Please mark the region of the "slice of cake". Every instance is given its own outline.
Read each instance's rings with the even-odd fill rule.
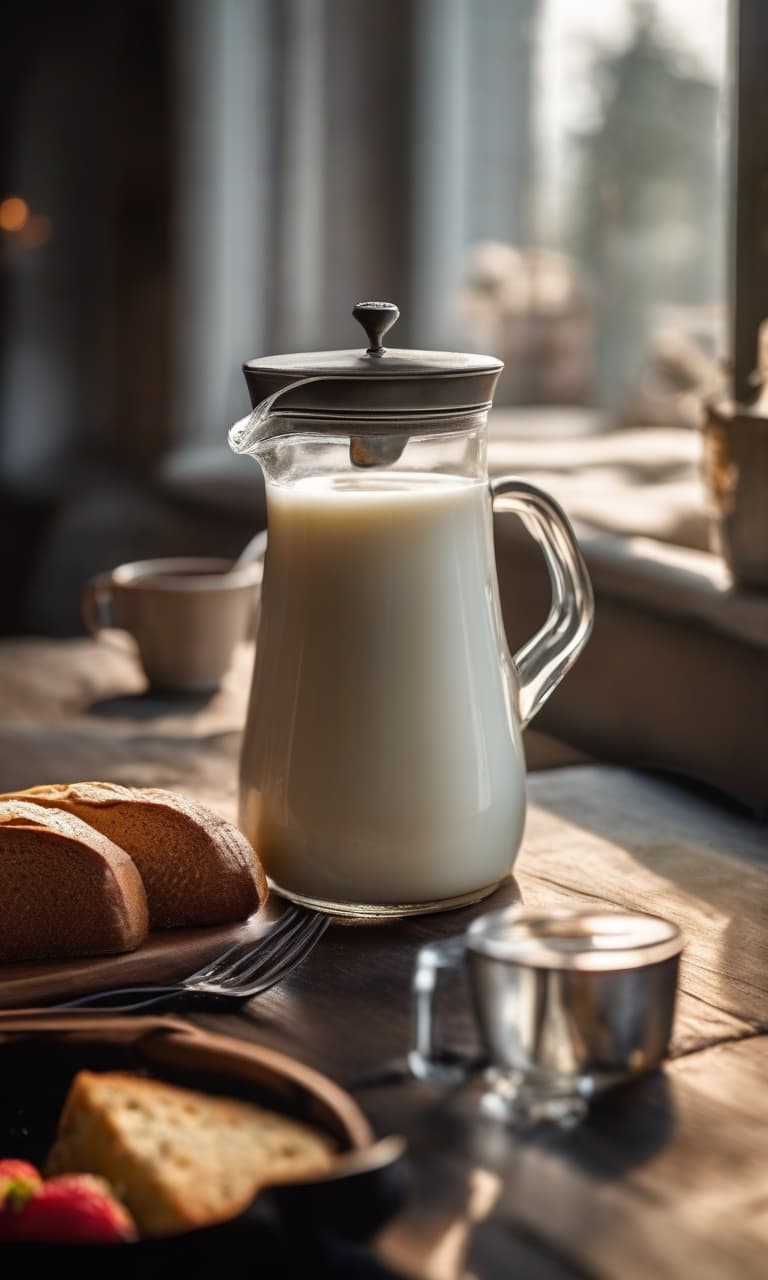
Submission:
[[[47,1160],[46,1173],[87,1172],[105,1177],[136,1220],[141,1236],[157,1236],[171,1234],[234,1217],[244,1210],[263,1186],[322,1174],[333,1165],[335,1146],[325,1135],[297,1121],[243,1101],[213,1095],[123,1072],[94,1073],[84,1069],[75,1077],[60,1118],[58,1135]]]

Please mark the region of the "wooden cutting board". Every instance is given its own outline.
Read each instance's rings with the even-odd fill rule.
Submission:
[[[242,941],[255,941],[268,930],[270,923],[283,908],[278,901],[249,917],[246,921],[228,925],[156,931],[150,934],[148,940],[136,951],[113,956],[98,956],[68,961],[42,961],[0,965],[0,1009],[40,1005],[70,999],[103,989],[128,985],[172,981],[185,977],[235,943]]]

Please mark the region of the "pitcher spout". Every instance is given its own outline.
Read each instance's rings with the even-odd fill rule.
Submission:
[[[256,405],[250,414],[240,419],[232,425],[228,433],[228,443],[233,452],[242,455],[258,455],[262,446],[284,432],[284,422],[281,429],[279,417],[272,412],[274,403],[283,392],[279,391]]]
[[[292,403],[291,394],[314,383],[331,381],[323,376],[313,376],[292,381],[257,403],[250,414],[236,422],[229,430],[228,441],[231,448],[236,454],[259,456],[267,446],[277,440],[296,433],[296,415],[291,411]],[[284,401],[279,406],[277,401]]]

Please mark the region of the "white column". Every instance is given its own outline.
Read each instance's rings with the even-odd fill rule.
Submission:
[[[275,277],[275,341],[279,350],[308,350],[323,339],[325,163],[325,52],[326,8],[321,0],[280,0],[285,35],[281,43],[279,92],[281,101],[280,174],[278,233],[275,246],[278,256]]]
[[[264,353],[267,279],[270,245],[269,131],[271,127],[271,75],[267,0],[179,0],[176,6],[176,146],[177,172],[175,254],[176,300],[175,427],[178,440],[223,442],[229,423],[242,413],[247,403],[240,365],[244,359]]]
[[[468,32],[472,17],[470,0],[422,0],[415,8],[414,52],[415,56],[414,90],[413,171],[414,220],[412,248],[412,311],[410,331],[414,345],[437,349],[454,347],[457,333],[457,296],[466,237],[468,165]]]

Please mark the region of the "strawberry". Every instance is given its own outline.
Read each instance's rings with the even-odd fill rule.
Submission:
[[[6,1209],[20,1208],[42,1184],[42,1179],[37,1169],[28,1162],[17,1159],[0,1159],[0,1214]]]
[[[135,1224],[125,1208],[113,1196],[108,1184],[102,1179],[89,1175],[70,1174],[54,1177],[44,1182],[20,1209],[7,1209],[0,1214],[0,1240],[17,1241],[100,1243],[133,1241],[137,1238]]]

